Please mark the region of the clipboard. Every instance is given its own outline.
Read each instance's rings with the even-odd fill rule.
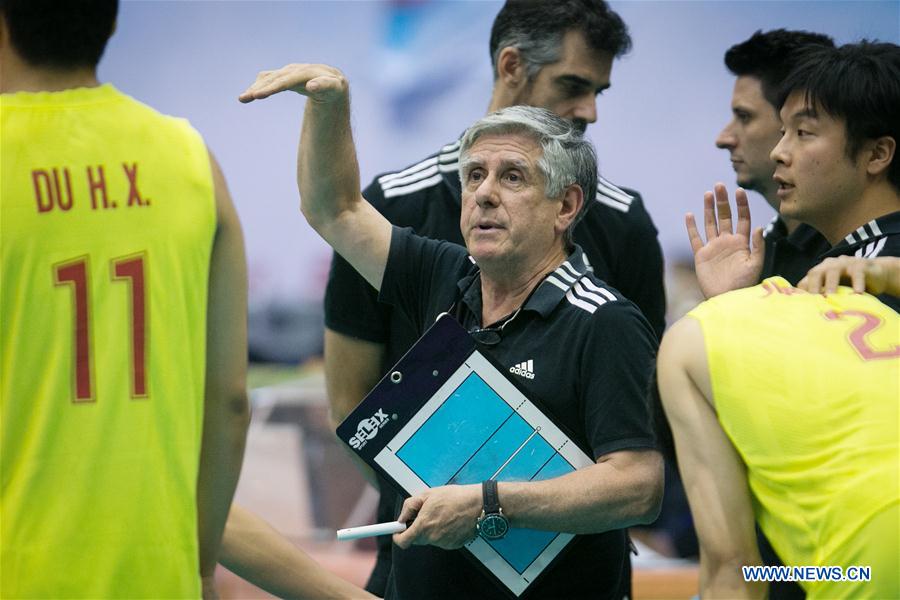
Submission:
[[[453,317],[443,313],[337,429],[337,434],[356,454],[398,489],[405,496],[414,495],[432,487],[453,484],[478,484],[491,477],[501,482],[550,479],[595,463],[534,401],[527,398],[514,382],[477,349],[475,341]],[[489,541],[477,535],[463,549],[509,592],[517,598],[556,560],[574,538],[573,534],[511,527],[504,539]]]

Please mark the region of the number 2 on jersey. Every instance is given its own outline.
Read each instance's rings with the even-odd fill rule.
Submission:
[[[864,361],[888,359],[900,357],[900,346],[896,345],[891,348],[878,350],[872,347],[865,337],[884,323],[878,316],[864,311],[854,310],[847,310],[839,311],[831,310],[822,315],[829,321],[841,320],[846,316],[862,318],[863,322],[850,332],[847,339],[850,344]]]
[[[93,355],[91,337],[90,270],[88,256],[83,256],[54,266],[55,285],[71,287],[74,318],[74,402],[94,402]],[[113,283],[120,282],[128,284],[130,294],[131,340],[131,398],[147,398],[146,363],[147,321],[144,254],[111,259],[111,279]]]

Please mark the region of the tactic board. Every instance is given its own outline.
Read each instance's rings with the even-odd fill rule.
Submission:
[[[593,460],[502,372],[477,350],[473,339],[451,316],[443,314],[340,426],[336,433],[364,460],[397,487],[405,496],[417,494],[428,488],[452,484],[479,484],[486,479],[501,481],[526,481],[550,479],[593,464]],[[575,536],[571,534],[511,527],[504,539],[489,541],[477,536],[464,548],[514,595],[519,597]]]

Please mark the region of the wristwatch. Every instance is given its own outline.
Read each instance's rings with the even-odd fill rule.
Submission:
[[[503,514],[499,501],[497,481],[493,480],[487,480],[482,483],[483,501],[483,510],[476,522],[476,529],[477,533],[487,540],[497,540],[503,538],[506,534],[509,528],[509,521]]]

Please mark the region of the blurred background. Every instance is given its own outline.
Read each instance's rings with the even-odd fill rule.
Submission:
[[[321,351],[322,321],[321,302],[332,253],[300,216],[294,171],[303,98],[290,93],[245,106],[236,101],[258,72],[293,62],[324,62],[341,68],[351,82],[354,132],[364,186],[376,174],[410,165],[456,138],[466,126],[486,112],[492,81],[488,48],[490,26],[502,1],[154,1],[123,0],[117,28],[100,67],[100,77],[162,111],[187,118],[201,132],[222,166],[244,227],[250,273],[250,336],[254,417],[239,497],[334,570],[363,583],[372,563],[368,545],[348,546],[331,541],[336,528],[370,521],[375,493],[359,479],[327,425],[321,373],[315,362]],[[671,317],[677,318],[697,302],[682,214],[701,210],[702,193],[719,180],[734,188],[734,175],[725,151],[714,148],[713,139],[729,119],[733,78],[722,63],[725,50],[760,29],[789,28],[827,33],[839,44],[865,38],[900,43],[900,3],[896,1],[651,1],[610,1],[629,26],[635,48],[613,66],[612,87],[598,101],[599,120],[586,133],[597,145],[602,175],[614,182],[640,190],[658,228],[667,264]],[[657,591],[636,585],[635,597],[689,597],[696,573],[666,562],[683,576],[684,589],[669,582]],[[773,214],[759,196],[751,194],[754,224],[765,224]],[[255,597],[258,593],[228,579],[223,597]]]

